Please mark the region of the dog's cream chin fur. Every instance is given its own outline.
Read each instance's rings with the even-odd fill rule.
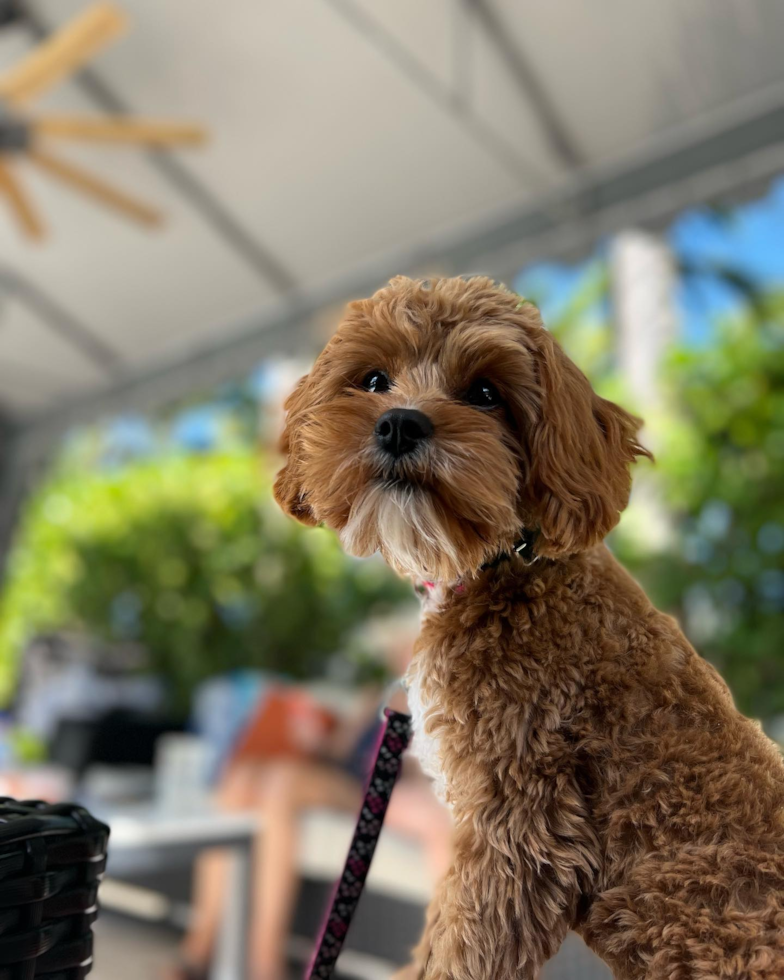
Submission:
[[[379,550],[387,562],[400,574],[417,579],[440,579],[453,580],[459,577],[461,571],[459,554],[440,518],[431,496],[425,491],[404,487],[387,488],[380,485],[372,485],[357,498],[352,506],[348,521],[341,533],[341,542],[347,552],[357,557],[366,557]]]

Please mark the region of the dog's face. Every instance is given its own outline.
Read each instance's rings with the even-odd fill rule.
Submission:
[[[302,379],[286,404],[287,418],[281,446],[288,460],[276,479],[275,496],[284,510],[306,524],[324,523],[337,531],[347,552],[361,557],[377,551],[401,574],[450,582],[475,574],[482,565],[509,547],[524,527],[538,530],[536,549],[541,556],[559,557],[594,545],[615,525],[630,493],[629,463],[645,452],[636,441],[639,420],[594,394],[588,382],[542,326],[537,309],[484,277],[419,281],[399,277],[369,299],[354,302],[309,375]]]

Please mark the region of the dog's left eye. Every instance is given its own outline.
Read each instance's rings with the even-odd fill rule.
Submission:
[[[467,403],[478,408],[494,408],[500,405],[502,400],[498,391],[494,385],[486,379],[480,378],[473,381],[466,392],[464,398]]]
[[[368,391],[375,393],[383,393],[389,391],[391,384],[389,377],[382,371],[377,369],[370,372],[366,375],[361,383],[361,387]]]

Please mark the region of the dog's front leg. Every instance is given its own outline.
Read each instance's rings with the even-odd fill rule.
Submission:
[[[422,980],[535,980],[541,967],[559,948],[571,924],[576,900],[559,884],[553,868],[535,872],[516,854],[509,854],[476,837],[472,829],[465,825],[457,834],[455,863],[442,884],[428,914],[428,928],[416,952],[419,969],[407,975]]]

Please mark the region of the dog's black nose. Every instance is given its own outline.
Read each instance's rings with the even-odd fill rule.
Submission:
[[[394,458],[399,458],[413,451],[433,434],[433,425],[429,418],[420,411],[413,409],[396,408],[386,412],[379,418],[375,428],[376,441],[379,448]]]

